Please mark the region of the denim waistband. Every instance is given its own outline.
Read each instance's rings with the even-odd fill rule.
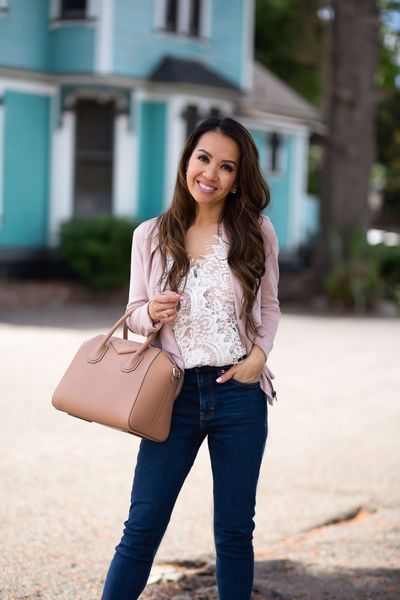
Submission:
[[[211,365],[207,365],[185,369],[185,373],[191,373],[191,372],[195,373],[201,371],[206,371],[215,372],[223,370],[221,371],[226,371],[232,367],[233,365],[238,363],[246,358],[246,355],[243,355],[234,363],[226,365],[217,366]]]

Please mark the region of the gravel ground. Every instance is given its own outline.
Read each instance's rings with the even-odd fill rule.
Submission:
[[[399,436],[400,413],[399,390],[400,319],[327,317],[284,313],[269,366],[277,374],[278,403],[269,409],[269,437],[258,488],[254,544],[256,556],[254,599],[326,599],[397,598],[400,587],[399,550],[400,533]],[[6,310],[0,317],[2,435],[0,439],[0,533],[4,548],[0,555],[0,599],[89,600],[100,598],[103,580],[129,508],[129,493],[140,439],[100,426],[79,421],[52,409],[51,394],[81,341],[105,329],[119,316],[120,307],[82,307]],[[216,599],[212,521],[212,481],[207,449],[204,443],[178,499],[170,524],[157,555],[151,581],[142,598],[186,600]]]

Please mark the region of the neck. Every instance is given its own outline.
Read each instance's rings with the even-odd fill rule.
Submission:
[[[194,224],[198,226],[207,226],[216,225],[221,222],[222,211],[220,207],[198,207],[197,213],[195,219]]]

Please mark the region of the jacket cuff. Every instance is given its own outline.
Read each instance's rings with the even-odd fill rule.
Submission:
[[[144,336],[148,336],[152,333],[156,332],[162,327],[163,323],[161,322],[153,323],[148,311],[149,302],[148,302],[136,309],[128,319],[128,326],[133,332]]]
[[[263,352],[265,356],[265,362],[267,362],[268,356],[272,348],[272,344],[266,341],[265,337],[257,336],[256,336],[253,342],[253,344],[258,346]]]

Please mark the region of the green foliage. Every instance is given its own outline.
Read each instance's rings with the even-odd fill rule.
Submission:
[[[398,89],[386,94],[385,98],[380,104],[378,110],[377,126],[378,136],[378,159],[385,169],[385,178],[386,182],[383,194],[384,203],[383,210],[383,214],[389,216],[390,220],[395,220],[400,223],[400,112],[400,90]]]
[[[318,17],[319,0],[257,0],[255,16],[255,54],[256,58],[294,88],[300,94],[311,102],[319,103],[322,87],[322,71],[324,23]]]
[[[330,20],[321,18],[320,9],[332,4],[318,0],[256,0],[255,27],[255,57],[280,77],[305,98],[317,105],[323,105],[323,85],[328,61]],[[377,76],[377,82],[380,89],[380,99],[377,122],[378,136],[378,159],[385,167],[385,176],[386,184],[383,193],[384,202],[383,215],[388,222],[400,222],[400,154],[398,149],[400,145],[400,92],[395,82],[400,76],[399,62],[400,48],[400,0],[378,0],[381,26],[379,61]],[[312,170],[315,164],[311,163],[310,182],[310,192],[318,193],[318,173]]]
[[[379,272],[384,284],[384,297],[394,301],[400,304],[400,246],[387,246],[383,244],[378,244],[372,248],[372,252],[379,266]]]
[[[338,231],[334,237],[332,246],[333,268],[327,276],[325,281],[328,297],[332,304],[341,308],[353,309],[358,312],[363,312],[374,307],[383,296],[384,287],[377,258],[371,250],[366,241],[364,232],[361,227],[354,230],[350,240],[349,248],[345,251],[342,239]]]
[[[60,244],[59,248],[60,254],[70,268],[91,291],[102,291],[114,289],[128,284],[130,263],[132,234],[137,223],[121,218],[100,216],[89,219],[73,219],[62,224],[60,232]]]
[[[400,0],[379,0],[379,4],[381,20],[381,37],[379,63],[378,82],[380,89],[392,91],[395,86],[395,80],[399,73],[398,57],[400,54]]]
[[[312,194],[316,196],[320,197],[321,193],[321,175],[323,160],[323,148],[319,145],[311,143],[309,147],[308,158],[308,193]]]

